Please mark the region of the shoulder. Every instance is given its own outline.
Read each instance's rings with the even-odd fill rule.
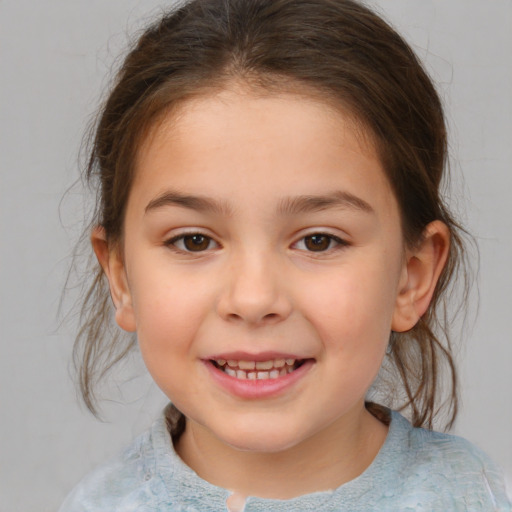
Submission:
[[[402,433],[402,447],[401,454],[404,460],[402,471],[403,491],[413,497],[417,508],[421,501],[441,503],[445,506],[457,506],[456,510],[467,510],[476,511],[480,510],[511,511],[510,504],[506,495],[502,473],[484,452],[468,441],[458,436],[413,427],[400,415],[393,413],[393,421],[399,423],[398,428]]]
[[[159,510],[159,504],[166,496],[166,490],[156,469],[155,436],[155,423],[154,427],[141,435],[125,450],[118,456],[99,467],[89,474],[74,488],[60,508],[58,512],[112,512],[134,510],[147,512]]]

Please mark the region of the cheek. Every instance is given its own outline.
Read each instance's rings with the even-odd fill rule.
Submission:
[[[140,352],[148,371],[157,385],[172,402],[179,404],[179,398],[195,392],[194,385],[190,380],[189,376],[191,364],[195,364],[193,340],[197,337],[198,314],[190,307],[186,300],[179,300],[172,291],[169,295],[163,294],[144,302],[144,306],[137,310],[139,324],[137,333]]]
[[[355,265],[351,268],[346,267],[328,279],[316,281],[310,295],[317,298],[310,301],[309,319],[316,329],[323,344],[326,361],[332,371],[340,375],[341,386],[346,390],[350,387],[353,391],[352,395],[364,395],[379,371],[389,338],[394,307],[395,291],[394,272],[387,267],[387,273],[383,271],[383,265],[363,265]]]
[[[387,337],[391,327],[391,321],[396,297],[394,280],[388,278],[387,274],[380,271],[372,271],[372,266],[366,266],[364,270],[357,272],[355,268],[345,268],[333,275],[328,276],[322,280],[316,279],[309,293],[311,311],[309,317],[321,330],[324,325],[327,339],[344,336],[340,339],[358,339],[361,343],[366,337],[377,338]]]
[[[158,374],[165,375],[172,366],[174,375],[183,370],[183,365],[177,364],[181,361],[193,359],[192,352],[198,329],[208,311],[209,298],[201,291],[205,288],[184,277],[171,279],[166,279],[161,275],[152,276],[145,273],[144,279],[137,281],[141,284],[133,292],[133,303],[137,326],[138,339],[141,353],[150,372],[158,383]]]

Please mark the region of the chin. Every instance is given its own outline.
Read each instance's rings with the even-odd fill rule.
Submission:
[[[267,424],[258,429],[258,425],[253,423],[250,428],[237,427],[224,434],[217,435],[221,441],[233,448],[240,451],[259,453],[278,453],[288,450],[301,443],[307,437],[293,429],[279,428],[273,425],[270,429],[267,421]]]

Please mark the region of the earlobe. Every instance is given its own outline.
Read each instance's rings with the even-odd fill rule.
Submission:
[[[135,317],[132,304],[132,300],[126,274],[125,267],[121,253],[118,247],[113,247],[109,246],[104,229],[98,226],[94,228],[91,234],[91,243],[96,256],[108,280],[109,284],[111,297],[116,311],[115,317],[118,324],[121,328],[132,333],[136,330]]]
[[[398,332],[404,332],[412,329],[427,310],[436,288],[437,283],[448,258],[450,239],[450,233],[448,228],[443,222],[436,220],[427,225],[421,241],[418,246],[411,250],[407,251],[406,258],[402,271],[392,322],[392,330]]]

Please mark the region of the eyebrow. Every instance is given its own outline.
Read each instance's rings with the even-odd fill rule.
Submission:
[[[336,208],[360,211],[367,213],[375,213],[370,204],[361,198],[351,193],[344,191],[338,191],[324,195],[302,195],[294,197],[284,198],[280,201],[277,210],[280,215],[289,215],[321,211]],[[145,213],[153,211],[166,206],[176,206],[202,212],[220,214],[228,216],[233,215],[233,210],[227,202],[221,201],[208,197],[185,194],[175,191],[167,191],[149,202],[145,209]]]
[[[183,194],[176,191],[167,191],[149,202],[145,209],[145,213],[167,206],[177,206],[203,212],[214,213],[218,214],[231,215],[232,211],[229,205],[225,202],[216,200],[216,199],[193,195]]]
[[[304,195],[291,198],[286,198],[281,201],[278,208],[280,214],[288,215],[302,213],[307,213],[321,211],[336,208],[360,211],[367,213],[376,213],[370,204],[361,198],[351,193],[344,191],[337,191],[333,193],[325,195]]]

